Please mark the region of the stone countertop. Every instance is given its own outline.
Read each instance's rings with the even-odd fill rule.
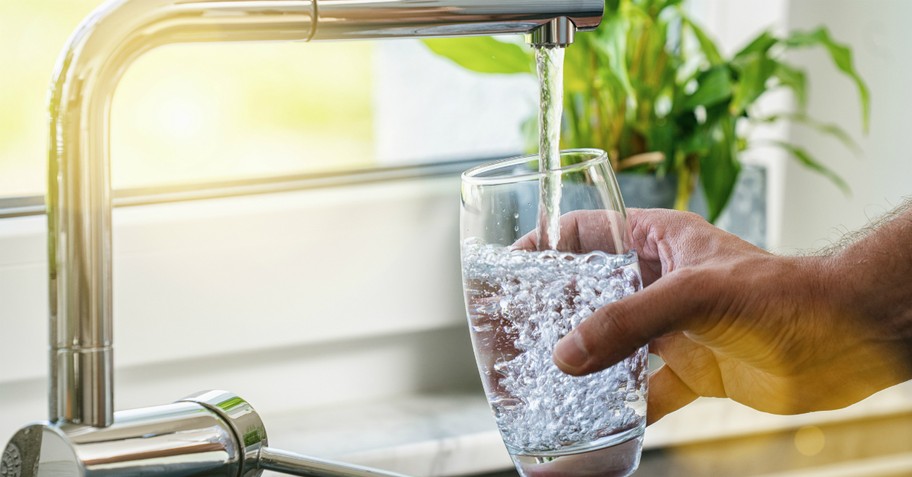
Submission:
[[[510,468],[511,464],[484,398],[480,391],[455,394],[409,396],[388,401],[309,410],[291,415],[264,415],[272,446],[318,457],[375,467],[414,476],[454,476],[486,473]],[[846,409],[793,416],[780,416],[761,413],[727,400],[702,399],[667,417],[646,431],[645,448],[656,448],[796,428],[803,426],[884,416],[912,411],[912,381],[889,389]]]

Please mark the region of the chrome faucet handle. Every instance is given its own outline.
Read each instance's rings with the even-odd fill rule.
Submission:
[[[222,391],[204,391],[168,405],[116,412],[113,425],[103,428],[63,423],[40,422],[28,425],[16,433],[4,449],[0,461],[0,477],[104,477],[154,474],[162,477],[183,476],[258,477],[265,470],[306,477],[405,477],[398,474],[304,456],[267,447],[267,434],[261,418],[249,403],[233,393]]]

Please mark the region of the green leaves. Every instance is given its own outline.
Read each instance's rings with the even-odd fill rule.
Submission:
[[[750,42],[734,56],[734,61],[753,55],[759,55],[766,56],[771,49],[777,44],[779,43],[779,40],[772,35],[769,31],[764,31]]]
[[[591,43],[599,54],[601,62],[607,69],[608,74],[623,90],[632,100],[637,98],[629,76],[626,62],[628,41],[626,33],[630,27],[627,17],[620,14],[603,18],[603,27],[608,34],[602,36],[601,41]]]
[[[769,81],[777,70],[778,62],[763,54],[755,53],[737,59],[732,63],[738,74],[738,85],[730,109],[733,115],[739,116],[745,113],[750,106],[769,90]]]
[[[713,40],[706,34],[704,30],[700,27],[688,17],[686,15],[682,15],[683,26],[687,28],[695,37],[700,47],[701,52],[704,54],[709,64],[714,66],[723,63],[723,58]]]
[[[841,142],[848,149],[857,155],[861,155],[861,148],[856,141],[853,140],[849,134],[837,125],[818,121],[804,114],[799,113],[797,114],[788,114],[774,115],[755,119],[755,122],[768,123],[775,123],[781,120],[788,120],[806,126],[819,132],[833,137]]]
[[[499,41],[491,37],[467,37],[463,38],[431,39],[423,40],[424,44],[436,54],[449,59],[466,69],[481,73],[506,74],[534,73],[535,69],[534,57],[530,48],[516,44]]]
[[[698,86],[694,93],[685,97],[682,106],[685,110],[693,110],[700,106],[708,108],[727,101],[732,97],[733,91],[733,85],[731,79],[731,74],[729,68],[723,65],[714,67],[701,73],[696,79]]]
[[[701,182],[708,209],[708,220],[714,223],[724,209],[736,185],[741,166],[737,156],[736,137],[733,118],[725,117],[717,122],[710,130],[709,145],[708,151],[700,156],[699,166]]]
[[[832,182],[846,194],[850,194],[851,190],[848,184],[837,174],[833,171],[814,159],[809,152],[799,147],[792,144],[780,141],[770,141],[768,144],[778,147],[788,152],[804,166],[822,175],[827,178]]]
[[[733,55],[724,55],[713,38],[685,13],[685,0],[606,0],[606,14],[597,31],[580,33],[574,44],[567,49],[565,68],[565,102],[562,147],[597,147],[608,151],[617,164],[630,157],[659,152],[666,159],[661,163],[641,163],[632,169],[644,173],[677,175],[679,184],[677,203],[684,207],[698,182],[707,202],[710,220],[715,220],[724,209],[734,189],[741,167],[738,155],[751,144],[748,124],[790,121],[841,141],[846,148],[856,153],[860,150],[852,137],[835,125],[819,122],[805,114],[810,89],[808,73],[798,65],[789,62],[788,52],[817,46],[824,49],[839,72],[851,79],[858,90],[865,130],[869,125],[870,101],[868,88],[853,64],[851,49],[833,39],[826,28],[780,36],[770,31],[761,32]],[[509,74],[534,72],[533,49],[485,37],[424,41],[435,52],[475,72]],[[785,89],[795,94],[797,110],[757,118],[758,105],[770,90]],[[781,140],[772,145],[785,149],[795,160],[832,181],[838,188],[849,190],[845,181],[801,148]],[[535,117],[524,125],[534,139]]]
[[[818,46],[822,46],[828,51],[829,55],[835,66],[855,83],[861,102],[863,126],[865,132],[869,131],[870,115],[870,93],[867,85],[855,68],[852,51],[847,46],[834,41],[825,26],[811,32],[793,32],[785,41],[786,45],[793,48],[800,48]]]
[[[802,70],[782,62],[778,62],[773,76],[778,80],[781,85],[792,90],[799,105],[799,107],[802,111],[806,108],[808,95],[807,90],[807,80],[806,73]]]

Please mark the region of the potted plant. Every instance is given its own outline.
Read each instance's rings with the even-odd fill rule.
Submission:
[[[690,18],[683,6],[684,0],[606,0],[606,15],[597,31],[578,35],[575,43],[566,49],[562,147],[596,147],[609,151],[616,172],[644,174],[676,184],[674,207],[685,208],[698,186],[705,198],[708,218],[715,222],[730,198],[741,169],[740,154],[751,146],[770,145],[783,148],[802,164],[822,174],[847,192],[847,184],[806,150],[785,141],[751,142],[750,126],[796,120],[844,142],[849,149],[859,150],[849,136],[838,127],[818,122],[804,113],[808,94],[807,74],[800,67],[788,62],[784,55],[790,50],[821,46],[829,55],[838,71],[851,79],[857,87],[865,131],[869,122],[869,90],[853,65],[851,49],[833,40],[825,27],[808,32],[795,31],[782,38],[766,30],[731,57],[723,56],[714,40]],[[489,38],[463,38],[457,39],[425,40],[430,50],[476,72],[498,74],[534,74],[534,54],[530,47]],[[755,106],[767,93],[784,88],[794,93],[796,110],[762,116]]]

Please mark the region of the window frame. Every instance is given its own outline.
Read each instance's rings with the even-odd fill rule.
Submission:
[[[114,189],[113,194],[113,207],[126,207],[255,195],[367,184],[382,182],[456,175],[476,165],[521,154],[518,150],[516,154],[392,166],[385,166],[321,173],[306,173],[223,181],[215,181],[141,188]],[[17,197],[0,197],[0,227],[3,219],[41,215],[46,214],[45,196],[32,195]]]

